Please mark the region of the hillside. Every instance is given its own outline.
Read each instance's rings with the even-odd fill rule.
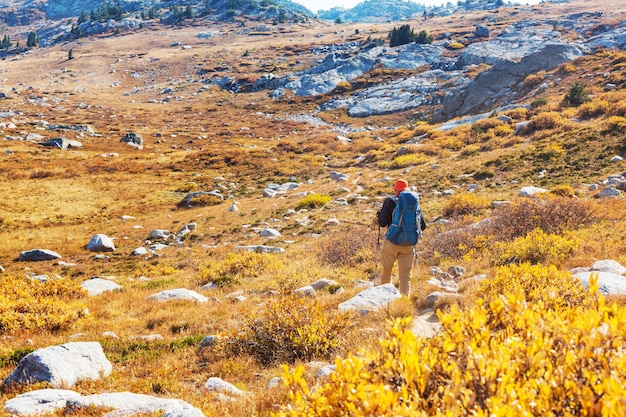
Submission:
[[[179,414],[166,414],[163,403],[136,412],[141,415],[306,416],[302,398],[322,410],[314,395],[327,395],[330,405],[377,397],[384,406],[388,395],[371,391],[376,368],[386,380],[381,387],[407,382],[389,377],[412,369],[411,357],[453,364],[465,346],[475,350],[490,366],[477,364],[457,373],[432,362],[428,382],[417,382],[428,414],[486,411],[506,415],[484,397],[538,414],[585,397],[576,411],[612,406],[588,393],[600,385],[609,398],[609,371],[594,385],[588,374],[607,369],[621,376],[623,290],[619,283],[606,295],[608,307],[578,288],[568,272],[584,273],[599,260],[625,264],[626,52],[624,51],[626,0],[617,0],[608,12],[603,3],[585,0],[478,10],[401,21],[433,37],[432,43],[387,47],[389,33],[398,23],[331,23],[295,12],[293,17],[278,23],[278,15],[236,15],[226,22],[200,15],[180,25],[155,19],[151,23],[67,39],[5,54],[0,62],[0,377],[3,381],[34,350],[70,342],[98,342],[112,366],[110,375],[55,387],[66,388],[84,397],[76,415],[100,415],[119,406],[89,404],[91,394],[128,392],[187,402]],[[419,192],[428,226],[419,245],[411,296],[399,298],[379,310],[345,312],[337,307],[374,283],[380,269],[379,230],[371,223],[396,178],[406,178]],[[307,365],[300,381],[295,375],[291,387],[317,384],[317,370],[337,358],[350,358],[363,348],[382,355],[365,370],[353,363],[338,374],[350,379],[355,374],[352,394],[333,385],[296,399],[274,379],[283,376],[281,366]],[[555,384],[571,391],[545,393],[546,402],[500,397],[575,374],[571,364],[584,362],[584,378]],[[54,386],[45,382],[3,387],[0,397],[5,404],[25,393]],[[407,317],[404,327],[432,333],[444,327],[443,337],[401,336],[389,323]],[[195,301],[151,298],[162,291],[193,290]],[[42,248],[60,255],[56,260],[24,261],[24,252]],[[215,394],[211,378],[221,378],[247,394]],[[509,359],[482,392],[480,375],[489,375],[501,352]],[[86,248],[96,234],[114,242],[114,250],[93,251]],[[410,353],[392,343],[380,349],[378,338],[390,337],[418,346]],[[571,329],[581,341],[575,348],[558,333]],[[50,33],[66,34],[73,25],[62,19]],[[108,289],[96,295],[83,290],[85,281]],[[451,400],[433,386],[444,386],[463,400]],[[410,360],[382,375],[395,357]],[[521,189],[542,188],[534,197],[521,197]],[[25,35],[35,27],[26,22],[17,33]],[[604,363],[596,352],[614,352]],[[496,389],[502,383],[527,385]]]

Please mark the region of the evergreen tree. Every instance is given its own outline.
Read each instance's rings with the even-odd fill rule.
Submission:
[[[85,11],[82,11],[78,19],[77,24],[80,24],[87,21],[88,19]]]
[[[192,19],[194,18],[194,14],[193,10],[190,5],[187,5],[185,11],[184,15],[186,19]]]
[[[69,49],[68,54],[68,55],[67,59],[70,60],[74,59],[74,56],[73,49]]]
[[[35,32],[30,32],[28,33],[27,42],[27,47],[31,48],[32,47],[36,47],[38,43],[38,41],[37,36]]]

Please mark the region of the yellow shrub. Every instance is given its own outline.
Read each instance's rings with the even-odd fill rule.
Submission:
[[[456,194],[450,198],[443,210],[444,217],[456,217],[471,214],[477,214],[490,207],[490,202],[487,198],[479,196],[474,193],[464,193],[462,194]]]
[[[448,44],[448,48],[455,50],[461,49],[465,48],[465,45],[460,42],[456,41],[453,41]]]
[[[428,162],[430,160],[427,156],[420,154],[408,154],[395,157],[392,161],[381,161],[379,164],[380,168],[385,168],[396,169],[403,168],[411,166],[420,165]]]
[[[332,199],[330,196],[322,194],[316,194],[312,193],[305,196],[305,197],[301,198],[296,206],[296,210],[305,209],[310,209],[322,207],[329,203]]]
[[[521,294],[527,302],[537,303],[541,302],[545,308],[553,309],[566,306],[575,307],[582,306],[591,307],[595,302],[595,297],[584,289],[579,280],[566,271],[559,271],[555,266],[531,265],[527,262],[520,265],[512,265],[496,268],[494,278],[481,281],[477,294],[487,302],[504,294]]]
[[[575,192],[573,188],[569,185],[559,185],[550,190],[550,193],[563,197],[573,197],[575,196]]]
[[[315,298],[291,296],[272,298],[266,304],[263,311],[250,314],[244,319],[245,323],[242,331],[227,341],[229,346],[227,350],[233,353],[246,353],[252,355],[262,363],[268,365],[277,362],[283,362],[293,363],[297,360],[310,361],[315,359],[322,360],[328,360],[349,333],[354,330],[354,323],[350,313],[325,306]]]
[[[352,87],[350,83],[346,81],[342,81],[337,84],[334,91],[340,93],[344,92],[348,92],[352,90]]]
[[[283,372],[290,394],[289,405],[273,416],[353,416],[444,416],[611,415],[623,400],[622,382],[626,377],[623,330],[626,325],[626,309],[616,306],[607,306],[602,298],[588,307],[555,306],[547,309],[541,302],[528,302],[521,293],[501,294],[464,311],[452,306],[449,313],[440,314],[442,333],[430,339],[418,338],[409,330],[409,320],[397,320],[377,347],[335,361],[336,371],[316,387],[310,386],[304,376],[304,366]],[[593,283],[590,293],[597,291],[597,284]]]
[[[578,241],[574,238],[568,238],[563,236],[545,233],[542,229],[537,228],[523,237],[518,237],[512,242],[496,242],[494,246],[495,262],[501,265],[505,263],[513,261],[518,262],[529,262],[534,264],[539,263],[554,262],[565,259],[571,256],[578,247]]]
[[[532,117],[524,130],[528,132],[532,132],[541,130],[554,129],[558,128],[564,125],[565,121],[558,112],[544,112],[539,114]]]
[[[238,284],[242,279],[250,277],[257,277],[269,270],[277,270],[283,267],[283,260],[279,254],[271,254],[243,251],[228,253],[222,260],[210,262],[199,267],[199,276],[200,284],[203,285],[209,282],[216,282],[220,285],[225,284]]]
[[[626,117],[616,116],[612,116],[608,119],[607,124],[607,130],[610,132],[617,133],[621,133],[626,132]]]
[[[540,84],[545,80],[546,72],[544,71],[539,71],[539,72],[528,75],[524,80],[523,84],[524,88],[530,88],[536,86]]]
[[[605,100],[595,100],[581,104],[578,108],[578,117],[585,119],[602,116],[607,113],[610,107],[609,102]]]
[[[54,331],[69,327],[82,316],[86,306],[78,300],[87,294],[79,285],[68,279],[60,278],[49,279],[43,282],[38,280],[25,277],[5,276],[0,281],[0,334],[7,333],[17,330],[29,330]]]

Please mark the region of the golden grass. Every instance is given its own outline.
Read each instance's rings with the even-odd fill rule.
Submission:
[[[520,134],[496,118],[442,132],[406,113],[353,120],[343,110],[317,114],[329,123],[347,123],[372,130],[352,135],[351,145],[340,145],[332,129],[289,120],[286,115],[312,112],[322,99],[293,97],[272,102],[265,92],[234,95],[211,86],[202,92],[200,69],[214,69],[219,62],[231,63],[217,74],[254,78],[271,65],[280,75],[311,64],[318,57],[307,52],[320,41],[314,35],[325,32],[324,42],[340,43],[358,27],[363,35],[384,38],[393,25],[342,25],[343,33],[327,23],[297,25],[297,35],[239,36],[237,23],[220,25],[221,38],[201,39],[194,36],[207,28],[189,27],[83,40],[73,48],[77,58],[66,62],[67,45],[36,51],[18,61],[3,61],[3,75],[9,98],[2,105],[21,110],[13,119],[18,128],[3,130],[5,136],[21,136],[34,132],[49,138],[61,136],[84,143],[83,150],[48,150],[26,141],[0,141],[0,263],[8,274],[58,274],[79,283],[94,276],[112,276],[126,290],[83,299],[91,314],[59,332],[14,331],[0,343],[0,379],[11,372],[20,356],[29,350],[69,341],[74,334],[85,333],[78,340],[100,340],[115,369],[112,376],[97,382],[82,382],[76,389],[81,392],[129,391],[184,399],[210,415],[267,416],[287,400],[284,388],[266,389],[267,381],[281,373],[278,366],[263,366],[249,354],[208,362],[196,345],[203,336],[229,334],[242,328],[245,316],[266,304],[268,291],[288,292],[324,277],[344,285],[346,293],[318,295],[331,307],[357,293],[356,281],[372,279],[380,269],[375,244],[377,229],[370,224],[383,195],[389,195],[394,178],[404,177],[421,192],[424,213],[430,224],[419,247],[422,285],[414,277],[412,298],[399,300],[380,312],[355,319],[361,331],[338,349],[342,355],[373,343],[382,332],[386,320],[414,314],[421,305],[418,288],[425,294],[435,288],[425,284],[430,266],[464,265],[470,274],[493,273],[493,265],[479,246],[440,250],[446,227],[432,224],[438,217],[456,217],[454,228],[491,216],[489,201],[514,199],[521,185],[571,186],[579,199],[591,197],[581,185],[624,169],[595,158],[623,153],[624,91],[600,92],[601,84],[590,86],[598,100],[580,110],[559,108],[565,89],[553,86],[542,92],[548,104],[530,110],[518,109],[505,112],[515,122],[530,121],[530,128]],[[597,259],[614,259],[626,265],[626,228],[623,199],[599,203],[598,222],[575,230],[580,245],[562,267],[588,266]],[[575,72],[566,66],[554,71],[569,86],[587,74],[615,68],[614,78],[622,77],[623,54],[603,53],[578,59]],[[165,249],[155,257],[132,257],[131,251],[145,242],[153,228],[176,232],[191,221],[198,227],[181,245]],[[200,389],[209,376],[219,376],[258,396],[231,404],[217,401]],[[220,300],[200,305],[187,302],[158,303],[144,299],[155,292],[184,286]],[[189,191],[210,191],[221,185],[227,200],[219,205],[183,209],[176,206]],[[459,33],[481,20],[482,13],[462,21],[453,16],[419,21],[419,27],[436,34],[458,27]],[[18,252],[35,248],[53,249],[76,266],[17,262]],[[107,260],[97,260],[83,248],[95,232],[114,237],[117,249]],[[262,255],[262,261],[242,254],[237,245],[264,244],[287,248],[287,255]],[[295,209],[306,191],[333,197],[327,205],[310,207],[286,218],[286,210]],[[294,180],[302,183],[298,191],[272,199],[261,196],[266,185]],[[58,125],[88,124],[98,133],[94,138],[73,130],[51,132],[39,125],[40,119]],[[376,69],[352,87],[363,88],[378,79],[393,80],[409,73]],[[480,186],[475,199],[434,194],[453,188],[458,194],[473,182]],[[132,131],[143,135],[143,151],[119,143],[119,138]],[[477,284],[467,284],[460,299],[444,301],[465,307],[472,303]],[[393,161],[404,142],[425,135],[419,145],[410,145],[408,159]],[[272,240],[261,238],[254,228],[277,227],[283,236]],[[576,5],[537,5],[540,10],[560,15]],[[519,9],[515,18],[502,12],[495,16],[501,25],[531,12]],[[338,183],[328,176],[333,169],[351,175],[349,181]],[[171,47],[172,35],[193,47],[189,51]],[[202,291],[199,286],[219,277],[224,286]],[[131,337],[160,334],[165,340],[147,343]],[[31,97],[61,98],[55,105],[43,105]],[[172,99],[163,104],[160,90],[173,87]],[[229,295],[240,290],[248,300],[238,303]],[[119,341],[102,337],[107,330],[117,333]],[[2,402],[19,394],[14,391],[0,394]],[[226,211],[233,201],[239,202],[239,212]],[[338,218],[340,226],[326,226],[330,217]],[[546,178],[539,180],[538,171],[552,168]],[[127,75],[133,70],[144,75],[138,80]],[[586,10],[602,5],[583,3]],[[333,200],[344,196],[347,206]],[[136,217],[122,221],[122,214]],[[236,269],[237,261],[248,268]]]

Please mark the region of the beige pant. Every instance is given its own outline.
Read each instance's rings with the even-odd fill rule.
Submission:
[[[410,288],[411,272],[413,264],[414,254],[414,246],[404,246],[396,245],[385,239],[382,249],[381,260],[383,270],[379,280],[379,284],[385,284],[391,282],[391,275],[394,264],[397,258],[398,264],[399,286],[400,293],[407,296],[410,296]]]

